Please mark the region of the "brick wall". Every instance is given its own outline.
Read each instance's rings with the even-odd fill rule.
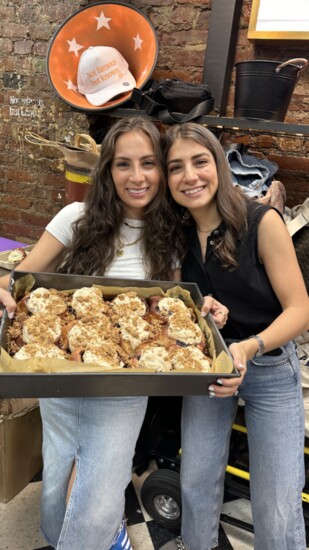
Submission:
[[[49,85],[46,70],[46,56],[50,40],[59,25],[76,10],[93,2],[80,2],[73,0],[36,0],[26,3],[22,0],[15,0],[9,3],[2,2],[0,6],[0,61],[1,65],[0,96],[1,125],[0,134],[0,235],[31,243],[38,238],[47,222],[65,203],[65,190],[66,182],[63,170],[64,165],[62,155],[55,149],[30,145],[24,139],[25,130],[30,130],[53,140],[64,140],[72,144],[75,134],[79,132],[88,132],[90,127],[99,129],[110,124],[112,118],[107,115],[99,118],[75,111],[58,98]],[[157,33],[159,42],[159,56],[154,76],[158,78],[176,77],[197,82],[201,80],[209,21],[211,13],[211,0],[126,0],[130,4],[142,10],[152,21]],[[309,184],[309,142],[302,137],[276,136],[269,134],[229,132],[224,135],[225,143],[241,141],[247,144],[250,151],[275,161],[279,166],[278,176],[286,186],[289,206],[300,204],[308,194]],[[261,41],[255,43],[247,41],[247,30],[252,0],[243,0],[235,61],[254,59],[286,60],[295,57],[309,57],[308,41],[287,41],[278,43]],[[287,122],[309,123],[309,71],[302,73],[295,90],[286,119]],[[228,115],[233,116],[233,100],[235,75],[233,70],[229,98]]]

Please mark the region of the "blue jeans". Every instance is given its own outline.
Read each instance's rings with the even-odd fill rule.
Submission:
[[[248,361],[248,369],[238,394],[245,402],[245,412],[250,458],[250,481],[251,501],[255,534],[254,550],[305,550],[306,546],[301,494],[305,482],[304,467],[304,416],[300,377],[300,370],[294,344],[290,342],[284,348],[281,356],[262,356]],[[225,470],[228,458],[230,436],[238,402],[238,398],[210,398],[206,396],[189,396],[184,398],[182,416],[182,450],[181,473],[182,499],[182,535],[185,543],[193,550],[209,550],[218,545],[218,528],[223,499]]]
[[[145,414],[148,397],[113,397],[111,398],[74,398],[40,399],[40,407],[43,424],[43,460],[44,464],[41,505],[41,529],[48,543],[59,550],[108,550],[116,540],[124,512],[126,486],[131,481],[132,464],[136,443]],[[74,462],[76,466],[76,477],[67,507],[66,498],[68,483]]]

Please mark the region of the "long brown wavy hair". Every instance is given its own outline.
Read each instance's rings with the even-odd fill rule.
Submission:
[[[117,139],[124,134],[132,131],[143,133],[150,139],[152,143],[160,174],[159,190],[156,196],[145,208],[143,214],[142,244],[147,272],[147,278],[159,280],[168,280],[172,278],[176,258],[182,259],[184,252],[184,240],[177,227],[177,220],[166,197],[166,179],[164,174],[159,130],[151,121],[138,117],[120,119],[108,130],[102,142],[101,153],[93,174],[92,183],[85,200],[85,213],[73,224],[73,238],[71,246],[66,250],[58,268],[59,272],[89,275],[103,275],[108,267],[114,259],[116,254],[116,243],[124,217],[124,206],[116,191],[111,172],[111,168]]]
[[[164,158],[166,163],[168,153],[175,140],[179,138],[186,140],[191,139],[208,149],[212,154],[216,164],[218,179],[218,188],[216,197],[217,209],[220,216],[225,223],[225,229],[224,236],[216,242],[215,253],[225,267],[237,266],[236,254],[237,250],[237,242],[239,238],[247,229],[247,198],[241,190],[235,187],[232,182],[230,170],[222,146],[213,133],[206,128],[196,123],[185,123],[175,125],[168,128],[163,139]],[[176,215],[180,226],[191,225],[195,222],[184,208],[176,203],[168,190],[168,195],[171,206]]]

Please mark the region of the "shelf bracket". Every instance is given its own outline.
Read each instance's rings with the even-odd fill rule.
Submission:
[[[218,113],[219,116],[224,116],[226,112],[230,81],[234,64],[236,44],[238,30],[242,4],[242,0],[213,0],[208,35],[204,64],[203,78],[203,82],[208,85],[215,100],[214,110]]]

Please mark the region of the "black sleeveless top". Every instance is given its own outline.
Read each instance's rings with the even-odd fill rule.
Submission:
[[[251,200],[248,204],[248,231],[238,244],[237,259],[239,267],[235,268],[225,268],[221,265],[220,261],[213,252],[215,240],[224,234],[224,222],[208,236],[206,259],[203,260],[195,226],[187,229],[187,236],[190,249],[183,263],[182,270],[182,280],[188,282],[196,282],[204,296],[211,294],[229,309],[229,320],[221,332],[223,337],[239,340],[244,339],[265,329],[282,312],[282,308],[272,288],[264,267],[260,262],[258,257],[257,234],[258,226],[263,215],[269,210],[269,206],[262,205]]]

